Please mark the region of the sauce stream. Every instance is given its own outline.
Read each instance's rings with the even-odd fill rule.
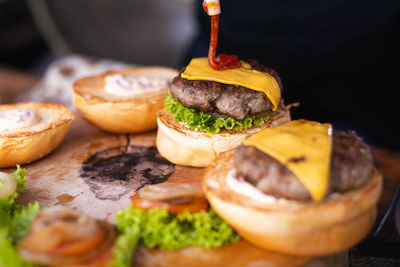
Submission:
[[[219,19],[219,11],[220,13],[219,6],[219,1],[216,2],[212,1],[209,2],[205,0],[203,3],[203,8],[207,14],[211,16],[211,32],[209,49],[208,54],[208,58],[209,64],[212,68],[216,70],[220,70],[238,68],[241,66],[238,56],[235,55],[221,54],[216,57],[216,53],[218,41]],[[215,5],[218,5],[218,11],[214,11],[216,9]],[[210,5],[213,9],[213,13],[209,9]],[[218,14],[214,13],[217,12]]]

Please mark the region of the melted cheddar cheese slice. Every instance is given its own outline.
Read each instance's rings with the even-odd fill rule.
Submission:
[[[221,70],[215,70],[210,67],[207,58],[193,58],[181,76],[182,78],[190,80],[207,80],[246,87],[246,88],[265,93],[273,105],[273,110],[275,111],[279,104],[281,96],[281,91],[277,82],[272,76],[267,73],[251,69],[250,65],[242,61],[241,68]]]
[[[330,164],[332,141],[332,126],[329,124],[323,124],[311,121],[301,120],[296,120],[274,128],[268,128],[255,134],[244,141],[243,144],[255,147],[274,158],[289,168],[309,191],[312,197],[315,202],[321,201],[325,196],[327,192],[329,184]]]

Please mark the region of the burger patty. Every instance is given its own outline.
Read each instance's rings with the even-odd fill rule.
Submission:
[[[186,107],[193,108],[206,112],[212,112],[227,115],[241,121],[250,115],[254,115],[272,110],[273,106],[269,99],[264,93],[255,91],[241,86],[220,83],[212,81],[200,80],[189,80],[181,78],[182,70],[173,80],[170,89],[172,96]],[[252,69],[265,72],[269,74],[275,78],[281,89],[282,87],[280,78],[274,70],[263,65],[254,60],[246,61],[251,65]]]
[[[284,165],[273,158],[252,146],[241,145],[235,150],[233,158],[238,177],[242,177],[247,181],[252,184],[264,193],[280,197],[298,200],[310,200],[311,196],[309,192],[300,181],[295,174]],[[333,131],[333,143],[331,160],[330,181],[329,192],[342,192],[356,188],[363,184],[367,181],[372,168],[373,160],[370,149],[354,132],[350,131],[346,132],[342,131]]]

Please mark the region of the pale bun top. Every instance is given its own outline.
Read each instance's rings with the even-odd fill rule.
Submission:
[[[38,117],[38,122],[28,127],[24,127],[12,129],[7,129],[0,132],[0,137],[13,137],[28,136],[33,135],[64,124],[70,122],[74,119],[73,113],[66,107],[62,105],[54,103],[30,102],[24,102],[26,103],[8,104],[4,105],[0,105],[0,112],[18,109],[27,110],[33,111]]]
[[[168,91],[169,85],[164,88],[161,92],[159,90],[155,91],[148,91],[132,96],[123,96],[110,93],[105,90],[106,81],[106,77],[118,74],[129,75],[142,75],[153,76],[166,79],[167,81],[171,81],[178,73],[176,70],[164,67],[160,67],[141,67],[116,71],[107,72],[101,75],[92,76],[80,79],[76,81],[73,87],[74,93],[79,95],[89,101],[90,100],[102,102],[120,102],[141,101],[159,101],[158,96],[165,97]]]

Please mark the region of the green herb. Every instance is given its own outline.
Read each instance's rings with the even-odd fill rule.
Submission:
[[[133,227],[128,227],[125,231],[121,233],[117,239],[115,247],[113,251],[115,258],[110,265],[112,267],[118,267],[131,266],[131,265],[136,248],[139,241],[140,237],[139,227],[131,226]]]
[[[16,209],[12,220],[12,224],[10,226],[10,231],[9,233],[13,240],[16,242],[20,241],[28,232],[30,225],[35,218],[38,214],[40,212],[41,208],[40,204],[37,202],[33,203],[29,203],[26,207],[18,206]]]
[[[12,239],[9,235],[9,229],[6,227],[0,227],[0,266],[9,267],[31,267],[36,266],[36,265],[26,262],[19,256],[18,252],[15,247],[15,245]]]
[[[13,173],[10,175],[12,176],[16,179],[17,183],[17,191],[22,191],[20,190],[24,189],[25,185],[27,181],[26,174],[27,174],[27,170],[20,167],[20,165],[17,165],[17,170]]]
[[[18,205],[15,204],[15,199],[19,196],[18,192],[22,190],[25,186],[26,182],[26,176],[27,172],[24,168],[23,170],[19,165],[17,165],[17,169],[14,173],[10,174],[16,179],[17,185],[17,191],[15,192],[7,198],[2,200],[0,200],[0,226],[5,226],[9,225],[13,215],[14,211]]]
[[[0,200],[0,266],[15,267],[30,267],[35,265],[25,262],[18,254],[16,247],[17,242],[26,234],[31,223],[41,209],[39,203],[29,204],[28,206],[24,207],[15,203],[15,199],[18,197],[19,193],[24,187],[26,183],[26,177],[27,171],[17,166],[17,171],[11,174],[16,179],[17,185],[17,192],[14,193],[6,199]]]
[[[128,209],[117,213],[116,218],[116,224],[118,229],[121,234],[116,244],[121,243],[114,252],[117,259],[113,262],[112,266],[130,266],[134,253],[134,249],[140,240],[149,248],[159,248],[169,250],[177,250],[189,246],[200,246],[208,248],[216,248],[239,240],[240,238],[229,225],[224,222],[213,210],[194,213],[190,213],[186,211],[180,214],[172,214],[168,213],[167,209],[156,209],[146,210],[129,207]],[[130,243],[124,241],[130,239]]]
[[[206,132],[210,134],[214,134],[219,133],[222,128],[225,128],[229,130],[246,130],[250,128],[254,125],[259,126],[268,121],[272,117],[268,116],[259,118],[255,118],[255,116],[250,116],[241,121],[235,119],[230,117],[226,118],[216,118],[209,114],[192,108],[188,108],[183,106],[180,102],[174,99],[170,93],[169,93],[164,101],[164,105],[167,111],[168,111],[175,115],[175,121],[183,123],[193,130],[197,130]]]

